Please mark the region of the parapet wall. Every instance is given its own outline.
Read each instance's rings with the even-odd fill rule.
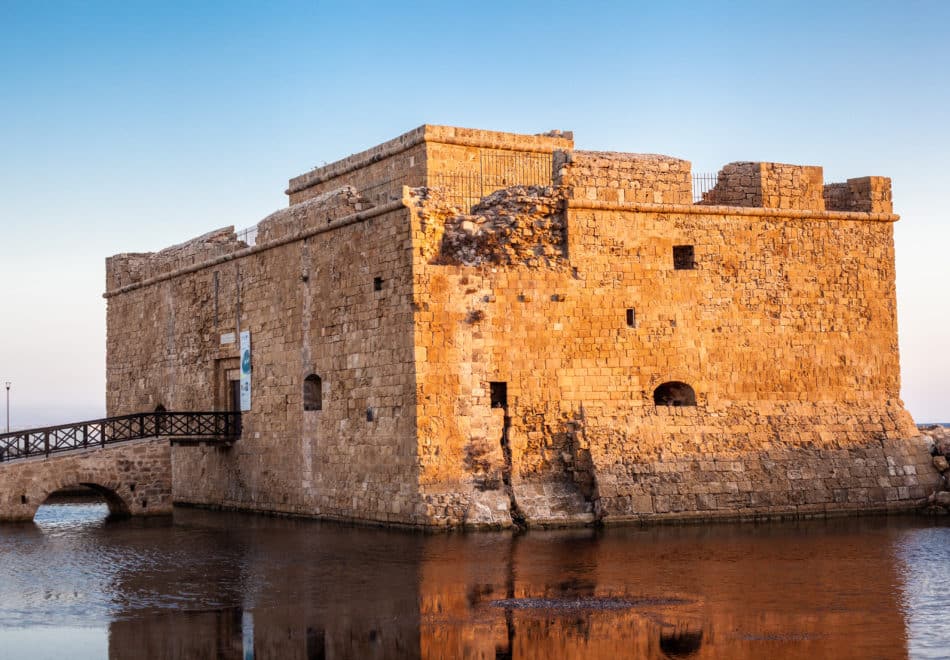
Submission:
[[[291,206],[343,187],[352,187],[368,204],[380,205],[401,199],[403,185],[440,188],[456,205],[468,209],[490,193],[512,186],[562,186],[571,199],[617,203],[693,204],[694,195],[690,161],[663,155],[574,150],[573,135],[569,130],[529,135],[425,124],[394,139],[291,179],[287,191]],[[699,204],[811,211],[844,211],[891,214],[890,180],[884,177],[866,177],[824,185],[822,167],[766,162],[736,162],[725,165],[718,175],[717,186],[703,194]]]
[[[690,204],[692,200],[691,162],[663,155],[584,151],[575,152],[558,154],[558,168],[559,184],[572,189],[572,198],[610,202],[630,202],[680,204]]]
[[[123,287],[140,283],[155,277],[169,274],[213,259],[246,248],[247,244],[239,240],[232,226],[212,231],[183,243],[167,248],[155,253],[125,253],[106,258],[106,291],[113,291]]]
[[[374,204],[367,200],[351,186],[345,186],[321,194],[273,213],[258,224],[257,243],[264,244],[288,238],[298,233],[319,227],[325,227],[340,219],[374,207]]]
[[[727,165],[719,172],[715,188],[703,194],[698,204],[814,211],[839,211],[889,214],[893,212],[890,179],[885,177],[866,177],[849,179],[846,183],[823,184],[823,171],[821,167],[762,162],[734,162]]]
[[[398,137],[366,150],[291,179],[287,191],[292,205],[343,186],[352,186],[369,201],[377,205],[400,199],[402,186],[445,185],[459,186],[463,178],[476,176],[497,185],[487,186],[491,190],[483,190],[480,181],[476,198],[507,185],[545,185],[551,183],[550,155],[556,151],[574,149],[571,132],[552,131],[545,134],[529,135],[434,125],[423,125]]]
[[[848,179],[846,183],[831,183],[824,186],[824,194],[825,209],[830,210],[856,212],[893,213],[893,208],[891,194],[891,181],[888,177],[870,176],[866,177]]]
[[[713,189],[704,195],[701,204],[824,211],[822,167],[760,162],[735,162],[727,165],[720,171],[717,184]]]

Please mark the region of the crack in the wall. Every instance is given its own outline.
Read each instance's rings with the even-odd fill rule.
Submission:
[[[513,468],[512,453],[510,442],[510,435],[511,419],[508,415],[506,410],[505,412],[502,436],[500,440],[504,459],[504,467],[502,473],[502,481],[509,499],[510,505],[509,509],[512,522],[518,529],[525,529],[527,526],[527,519],[520,507],[517,500],[512,483],[512,472]]]

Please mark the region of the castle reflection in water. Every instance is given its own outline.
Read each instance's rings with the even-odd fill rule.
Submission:
[[[740,527],[729,526],[539,532],[522,535],[425,535],[196,511],[177,511],[172,529],[191,555],[210,559],[177,567],[157,566],[114,575],[115,601],[129,604],[115,613],[108,632],[111,658],[152,658],[618,658],[907,657],[907,645],[894,546],[901,529],[886,521],[835,521]]]

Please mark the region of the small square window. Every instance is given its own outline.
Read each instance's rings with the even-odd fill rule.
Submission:
[[[674,269],[680,270],[683,269],[695,269],[696,265],[693,245],[679,245],[673,247],[673,257]]]
[[[374,291],[381,291],[382,289],[383,283],[383,279],[380,277],[375,277],[373,281],[373,285]]]
[[[502,408],[507,409],[508,404],[507,399],[507,382],[490,382],[490,403],[492,408]]]

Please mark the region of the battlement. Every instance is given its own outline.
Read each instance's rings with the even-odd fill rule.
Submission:
[[[826,210],[851,212],[882,213],[893,213],[891,194],[891,181],[888,177],[870,176],[866,177],[849,179],[844,183],[832,183],[824,185],[823,196]]]
[[[539,187],[576,207],[586,205],[660,205],[670,211],[722,216],[731,207],[755,214],[757,208],[767,216],[778,210],[791,217],[841,217],[842,212],[852,219],[893,220],[890,178],[875,176],[848,179],[845,183],[824,184],[822,167],[765,162],[731,162],[721,169],[712,188],[699,194],[689,161],[665,155],[575,150],[572,131],[554,131],[532,135],[426,124],[381,144],[291,179],[287,191],[291,205],[268,216],[254,228],[258,245],[276,244],[304,233],[335,228],[338,220],[403,202],[405,186],[431,189],[441,204],[467,214],[500,191]],[[114,291],[242,253],[252,246],[228,226],[156,253],[119,254],[107,259],[107,291]]]
[[[889,178],[865,177],[824,185],[822,167],[768,162],[735,162],[725,165],[715,178],[715,185],[708,191],[695,189],[689,161],[667,155],[575,150],[572,131],[555,131],[531,135],[433,125],[424,125],[384,143],[291,179],[287,191],[291,206],[345,185],[353,187],[368,203],[381,204],[402,199],[401,186],[441,188],[445,198],[469,209],[496,191],[513,186],[557,186],[566,188],[569,199],[611,203],[699,204],[703,205],[822,212],[892,213]]]
[[[849,179],[847,183],[824,184],[822,167],[763,162],[736,162],[725,165],[719,173],[715,187],[702,195],[699,204],[780,209],[877,213],[892,214],[890,178],[882,177],[868,177]]]
[[[663,155],[613,152],[575,151],[562,154],[563,164],[559,170],[560,183],[570,189],[572,198],[610,202],[664,203],[669,204],[690,204],[692,199],[691,165],[689,161]]]

